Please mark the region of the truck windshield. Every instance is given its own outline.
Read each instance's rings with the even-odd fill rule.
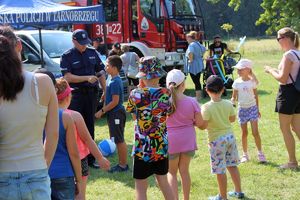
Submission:
[[[200,9],[198,4],[199,4],[198,0],[165,0],[166,6],[170,17],[175,18],[178,16],[178,17],[182,17],[186,16],[189,17],[197,15],[195,16],[200,16]]]
[[[72,33],[67,32],[47,33],[43,33],[42,31],[42,38],[43,48],[50,58],[59,58],[64,52],[73,47],[72,38]],[[32,36],[39,44],[39,34],[32,34]]]

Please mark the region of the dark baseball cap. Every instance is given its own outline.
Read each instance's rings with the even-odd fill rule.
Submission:
[[[73,40],[75,40],[81,45],[86,45],[91,43],[91,40],[90,40],[86,31],[82,29],[78,29],[74,31],[72,36]]]
[[[116,42],[112,45],[117,49],[121,49],[121,47],[120,43]]]
[[[215,93],[219,93],[224,88],[224,84],[222,79],[218,76],[216,75],[213,75],[209,76],[209,77],[206,82],[206,88],[210,91]]]

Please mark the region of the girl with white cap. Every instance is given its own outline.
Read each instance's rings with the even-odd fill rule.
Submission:
[[[258,120],[260,116],[258,101],[257,86],[258,82],[255,75],[253,74],[252,69],[253,64],[251,60],[247,59],[241,59],[234,68],[236,68],[239,76],[239,78],[235,80],[232,86],[233,90],[231,101],[235,104],[235,101],[238,101],[238,120],[240,124],[242,132],[242,141],[243,155],[241,159],[241,163],[249,161],[248,151],[248,147],[247,138],[248,134],[247,125],[250,121],[252,132],[252,136],[253,134],[255,142],[258,152],[258,158],[259,162],[264,163],[266,162],[266,158],[262,151],[261,138],[258,129]]]
[[[167,119],[167,123],[169,146],[169,167],[168,180],[170,184],[175,195],[176,199],[178,199],[178,190],[177,173],[179,169],[182,185],[184,198],[185,200],[189,199],[189,196],[191,184],[191,180],[189,172],[189,166],[191,159],[195,153],[195,150],[197,150],[196,138],[196,134],[194,126],[200,127],[203,122],[200,107],[196,99],[188,96],[184,95],[185,85],[185,77],[184,73],[177,69],[172,69],[167,75],[166,81],[167,87],[171,90],[172,102],[172,112]]]

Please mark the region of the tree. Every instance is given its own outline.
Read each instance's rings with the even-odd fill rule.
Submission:
[[[275,32],[281,28],[287,26],[291,27],[297,31],[300,31],[300,1],[298,0],[263,0],[261,6],[264,10],[264,11],[260,16],[260,18],[256,21],[256,25],[265,24],[269,26],[267,30],[267,34],[271,34]],[[228,6],[233,7],[236,12],[238,10],[240,5],[241,5],[242,0],[230,0]],[[210,2],[215,3],[221,1],[219,0],[207,0]]]
[[[229,30],[230,32],[233,28],[233,25],[232,25],[229,23],[225,23],[220,27],[227,32],[228,39],[229,41]]]

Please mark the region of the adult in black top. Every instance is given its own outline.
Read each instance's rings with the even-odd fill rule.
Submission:
[[[222,42],[221,37],[218,35],[217,34],[214,38],[214,43],[209,46],[210,54],[211,57],[215,55],[217,55],[219,58],[223,53],[224,55],[224,50],[225,50],[230,53],[232,53],[232,51],[228,48],[227,44]]]
[[[94,116],[96,109],[98,98],[99,90],[99,81],[103,91],[103,95],[105,95],[105,90],[106,86],[105,81],[105,74],[104,67],[105,67],[100,58],[100,54],[92,47],[86,46],[91,43],[87,33],[85,30],[79,29],[73,32],[72,39],[75,48],[70,49],[63,54],[61,58],[60,66],[65,79],[69,82],[70,86],[73,88],[71,104],[70,103],[69,109],[77,111],[82,115],[93,140],[94,138]],[[89,165],[93,166],[94,162],[94,158],[89,156]]]

